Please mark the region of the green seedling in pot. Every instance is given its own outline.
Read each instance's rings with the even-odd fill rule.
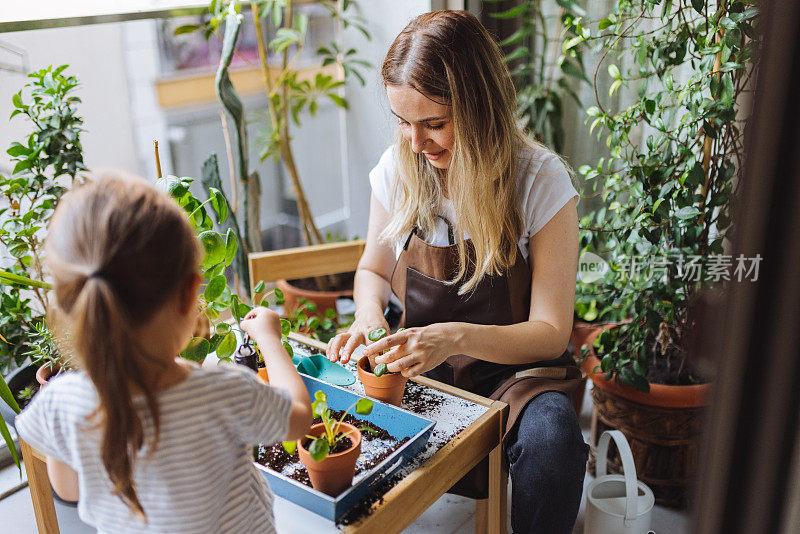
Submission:
[[[315,400],[312,404],[313,415],[321,417],[325,432],[319,437],[309,435],[305,436],[312,440],[308,447],[308,451],[313,459],[318,462],[323,461],[338,442],[352,432],[340,432],[340,428],[348,412],[355,407],[355,413],[362,415],[367,415],[371,413],[374,403],[368,399],[362,398],[345,410],[339,421],[331,417],[331,411],[327,403],[327,395],[321,391],[317,391],[314,396]],[[287,453],[294,454],[297,448],[296,440],[289,442],[283,442],[283,446]],[[359,429],[363,432],[374,433],[374,429],[363,426]]]
[[[378,328],[373,330],[369,332],[367,336],[369,340],[374,342],[379,340],[386,336],[386,330],[382,328]],[[388,370],[387,366],[384,362],[380,364],[377,364],[373,370],[373,374],[378,377],[379,377],[385,374],[392,374]],[[381,351],[378,355],[384,354],[389,351]],[[405,329],[403,328],[399,328],[398,331],[399,332]]]

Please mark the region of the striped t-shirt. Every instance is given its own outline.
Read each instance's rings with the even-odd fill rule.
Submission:
[[[252,445],[285,440],[291,403],[289,392],[264,385],[250,369],[237,366],[222,365],[211,369],[193,367],[187,378],[157,395],[161,419],[160,440],[149,458],[146,444],[135,463],[133,477],[138,497],[147,516],[147,524],[135,517],[117,496],[111,495],[112,486],[100,458],[101,433],[92,420],[86,419],[97,407],[97,392],[84,372],[70,372],[56,378],[34,398],[30,405],[16,418],[16,427],[21,437],[38,450],[69,465],[77,472],[79,483],[79,516],[85,522],[96,527],[100,533],[270,533],[275,532],[272,509],[273,497],[264,479],[252,464]],[[136,399],[145,430],[145,444],[149,443],[154,431],[152,420],[142,397]]]

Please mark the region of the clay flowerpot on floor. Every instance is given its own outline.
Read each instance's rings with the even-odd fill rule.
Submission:
[[[283,292],[284,298],[284,308],[287,313],[293,313],[299,306],[298,302],[302,297],[308,302],[314,302],[317,306],[317,314],[321,316],[328,309],[332,309],[337,311],[336,303],[339,298],[353,296],[353,290],[329,291],[318,291],[303,289],[296,286],[285,280],[278,280],[276,283],[277,288]]]
[[[46,386],[51,377],[55,375],[59,372],[60,368],[59,366],[54,366],[48,363],[45,363],[38,369],[35,376],[37,381],[42,388]]]
[[[358,360],[357,366],[359,379],[364,386],[366,395],[373,398],[399,407],[405,390],[405,386],[408,379],[400,373],[387,373],[381,376],[377,376],[371,371],[369,359],[366,355]]]
[[[350,487],[355,471],[355,465],[361,451],[361,432],[355,427],[346,423],[341,423],[338,428],[339,432],[345,434],[352,441],[352,445],[348,450],[334,454],[330,454],[320,462],[315,461],[310,455],[304,444],[307,438],[299,439],[297,448],[300,460],[307,468],[313,488],[334,497]],[[324,425],[320,423],[312,426],[307,435],[320,437],[324,432]]]

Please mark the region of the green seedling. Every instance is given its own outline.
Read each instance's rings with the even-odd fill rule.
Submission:
[[[367,415],[371,413],[374,403],[368,399],[362,398],[345,410],[341,417],[338,421],[331,417],[331,411],[327,403],[327,397],[323,391],[317,391],[314,396],[315,400],[312,404],[313,415],[321,417],[324,428],[323,434],[319,437],[307,435],[312,441],[308,448],[311,457],[318,462],[324,460],[337,442],[352,432],[340,432],[341,425],[348,412],[355,407],[355,412],[361,415]],[[297,446],[296,441],[283,442],[283,446],[287,453],[294,454]],[[363,426],[359,430],[374,433],[373,429]]]
[[[384,337],[385,337],[387,331],[383,328],[379,328],[373,330],[369,332],[368,337],[369,340],[374,342],[379,340]]]
[[[391,374],[388,370],[387,366],[384,362],[380,364],[376,365],[373,372],[375,376],[379,377],[385,374]]]
[[[378,328],[373,330],[369,332],[368,337],[369,340],[374,342],[379,340],[386,336],[386,330],[382,328]],[[375,366],[373,370],[373,374],[378,377],[379,377],[385,374],[391,374],[388,370],[387,366],[384,362]],[[377,355],[383,355],[388,351],[382,351]],[[398,332],[404,329],[401,328]]]

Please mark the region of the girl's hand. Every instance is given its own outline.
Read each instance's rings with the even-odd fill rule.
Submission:
[[[339,334],[330,341],[327,347],[326,354],[329,360],[333,362],[340,361],[346,364],[350,359],[354,350],[362,344],[369,345],[374,342],[370,341],[367,337],[370,331],[380,328],[382,328],[389,333],[389,326],[382,314],[362,319],[357,317],[346,333]]]
[[[364,355],[374,357],[375,363],[386,363],[389,372],[401,372],[403,376],[411,378],[430,370],[442,363],[451,355],[459,353],[457,343],[461,336],[454,323],[437,323],[424,327],[416,327],[403,330],[382,339],[369,345],[364,350]],[[381,351],[392,349],[382,355],[378,355]]]
[[[276,312],[265,307],[255,307],[240,321],[240,327],[254,339],[261,337],[275,337],[280,338],[281,334],[281,327],[280,318]]]

